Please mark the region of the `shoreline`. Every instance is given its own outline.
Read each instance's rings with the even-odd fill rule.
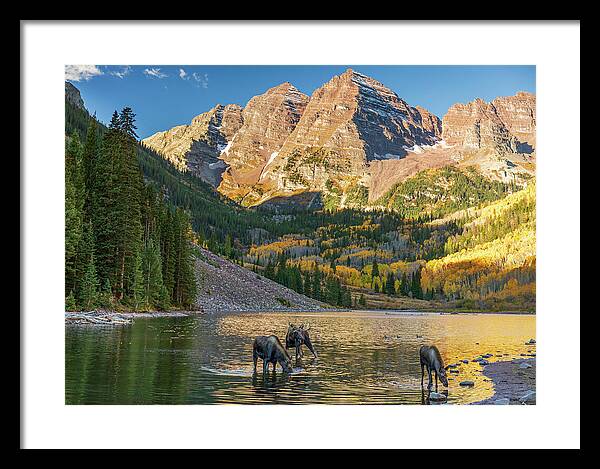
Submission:
[[[451,311],[419,310],[413,309],[399,310],[377,309],[351,309],[327,308],[303,308],[301,309],[284,307],[270,310],[247,309],[225,310],[218,309],[212,310],[182,310],[160,311],[129,311],[107,310],[77,311],[65,311],[65,318],[66,322],[75,321],[79,318],[108,318],[112,317],[126,319],[164,317],[183,317],[204,314],[225,314],[248,313],[258,314],[263,313],[268,314],[279,313],[374,313],[388,315],[473,315],[481,314],[490,315],[496,314],[501,315],[536,315],[536,312],[524,311]]]
[[[482,374],[492,381],[494,388],[494,394],[489,398],[469,404],[472,405],[535,405],[536,401],[536,357],[532,358],[519,358],[506,361],[493,362],[485,366]]]

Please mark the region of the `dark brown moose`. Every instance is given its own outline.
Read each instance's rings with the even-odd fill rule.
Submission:
[[[432,370],[435,374],[435,387],[436,393],[438,388],[438,377],[444,386],[448,387],[448,381],[446,375],[446,369],[444,366],[442,358],[439,351],[436,346],[430,346],[422,345],[419,350],[420,362],[422,374],[421,382],[421,386],[423,386],[424,369],[426,367],[428,372],[429,382],[427,388],[431,391],[432,383]]]
[[[299,357],[303,357],[302,345],[306,345],[312,353],[315,358],[318,356],[313,346],[308,332],[311,326],[302,324],[299,326],[289,323],[288,329],[285,340],[286,346],[285,344],[286,350],[294,346],[296,353],[296,361]]]
[[[269,363],[273,363],[273,371],[275,371],[276,365],[278,362],[283,369],[284,372],[289,373],[292,371],[292,365],[290,356],[277,337],[273,335],[269,336],[260,336],[256,337],[253,343],[253,354],[254,372],[256,372],[258,358],[263,359],[263,373],[267,373]]]

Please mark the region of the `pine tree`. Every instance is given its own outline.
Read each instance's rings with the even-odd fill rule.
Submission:
[[[92,255],[90,261],[87,266],[84,276],[81,282],[80,291],[80,304],[84,311],[88,311],[96,307],[97,298],[98,282],[94,261],[93,254]]]
[[[311,288],[311,279],[310,270],[309,272],[308,270],[304,272],[303,277],[303,288],[304,294],[310,297],[314,294]]]
[[[91,219],[91,212],[95,204],[94,202],[95,194],[94,190],[96,186],[95,181],[97,174],[97,168],[96,168],[99,150],[98,137],[98,127],[96,119],[91,119],[87,132],[86,141],[83,150],[82,158],[83,166],[83,172],[86,192],[84,209],[85,215],[85,220],[88,221]]]
[[[172,212],[166,206],[161,211],[160,235],[161,245],[161,253],[163,272],[163,282],[169,294],[169,298],[171,299],[174,288],[175,263],[176,259],[175,253],[174,230],[174,224]]]
[[[311,287],[312,297],[318,300],[322,300],[321,278],[321,274],[318,267],[315,262],[315,265],[312,277],[313,282]]]
[[[77,306],[75,298],[75,297],[72,290],[66,298],[65,303],[65,310],[69,312],[75,311],[77,310]]]
[[[112,290],[108,278],[105,278],[98,296],[98,306],[104,309],[108,309],[112,307]]]
[[[89,269],[90,264],[94,264],[94,238],[91,222],[88,221],[83,228],[83,232],[78,244],[77,249],[75,267],[75,277],[73,285],[75,296],[80,304],[84,304],[82,293],[82,282]],[[93,269],[96,270],[95,264]]]
[[[404,272],[402,276],[400,287],[400,292],[402,296],[407,296],[408,294],[409,289],[408,284],[406,273]]]
[[[132,288],[132,293],[129,299],[131,304],[136,311],[141,310],[148,305],[145,287],[144,268],[142,252],[137,252],[136,258],[134,276],[134,280]]]
[[[146,305],[155,306],[159,303],[161,292],[163,286],[162,271],[162,267],[159,247],[152,239],[146,246],[143,252],[142,258],[143,284],[143,298]]]
[[[232,257],[232,250],[233,252],[232,242],[230,234],[227,234],[225,240],[224,249],[224,253],[225,257],[230,258]]]
[[[423,294],[421,284],[421,272],[419,267],[413,274],[411,280],[411,292],[413,297],[416,298],[422,298]]]
[[[376,260],[374,260],[372,266],[372,270],[371,277],[374,278],[379,276],[379,271],[378,264]]]
[[[394,283],[395,281],[393,273],[390,270],[387,275],[385,286],[385,293],[388,295],[394,295],[395,293]]]
[[[170,300],[170,296],[168,291],[165,285],[164,284],[161,288],[157,305],[156,305],[159,310],[167,310],[171,307]]]

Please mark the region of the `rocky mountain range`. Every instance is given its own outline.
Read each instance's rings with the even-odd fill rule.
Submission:
[[[332,194],[338,198],[340,206],[351,206],[358,201],[373,203],[395,184],[425,169],[448,165],[475,166],[484,175],[497,180],[520,183],[535,174],[535,95],[523,92],[509,97],[499,97],[488,103],[478,99],[470,103],[453,105],[441,119],[420,106],[412,107],[386,86],[371,78],[349,69],[318,88],[309,98],[289,83],[284,83],[252,98],[243,109],[236,105],[220,105],[197,117],[189,124],[155,134],[142,141],[182,170],[187,170],[214,186],[219,192],[247,206],[306,193]]]

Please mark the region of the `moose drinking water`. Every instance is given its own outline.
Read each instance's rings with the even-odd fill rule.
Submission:
[[[253,345],[253,354],[254,372],[256,372],[258,358],[263,359],[263,373],[267,373],[269,363],[273,363],[273,369],[275,372],[276,364],[279,363],[285,372],[289,374],[292,370],[291,358],[277,337],[273,335],[269,336],[259,336],[255,338]]]
[[[288,349],[295,346],[296,354],[296,360],[303,356],[302,345],[306,345],[315,357],[316,359],[317,354],[313,346],[308,332],[311,326],[302,324],[299,327],[289,322],[288,330],[286,334],[285,343],[286,343],[285,348]]]
[[[424,367],[426,367],[428,372],[429,382],[427,388],[431,391],[432,383],[432,371],[435,372],[435,387],[436,393],[438,388],[438,377],[444,386],[448,387],[448,381],[446,375],[446,369],[444,366],[442,358],[439,351],[436,346],[427,346],[425,345],[420,347],[419,351],[421,370],[422,371],[421,386],[423,386]]]

